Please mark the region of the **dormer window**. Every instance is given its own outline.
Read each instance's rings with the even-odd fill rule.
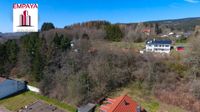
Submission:
[[[124,101],[124,103],[126,106],[130,104],[126,101]]]

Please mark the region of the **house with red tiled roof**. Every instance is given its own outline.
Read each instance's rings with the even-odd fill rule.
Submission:
[[[151,29],[143,29],[142,32],[145,33],[150,33],[151,31]]]
[[[145,35],[150,35],[151,31],[151,29],[144,29],[140,32],[147,34]]]
[[[123,96],[121,96],[114,99],[107,98],[107,99],[104,103],[104,104],[100,106],[100,112],[145,112],[143,111],[142,110],[138,103],[132,100],[129,96],[125,95]]]

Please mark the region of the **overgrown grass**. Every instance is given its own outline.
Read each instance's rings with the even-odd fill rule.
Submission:
[[[137,101],[139,104],[149,112],[155,112],[159,109],[160,105],[158,100],[157,102],[157,99],[153,96],[149,94],[146,94],[149,92],[146,92],[146,90],[142,88],[142,87],[141,83],[137,82],[138,83],[133,83],[128,86],[127,87],[128,91],[129,90],[128,94],[133,98],[133,100]]]
[[[31,81],[27,84],[35,87],[39,87],[39,83],[35,81]]]
[[[111,45],[112,46],[120,48],[134,49],[140,49],[140,50],[144,48],[145,46],[145,42],[140,43],[128,42],[112,42]]]
[[[41,100],[47,102],[45,103],[51,104],[55,106],[71,112],[75,112],[76,110],[76,108],[72,106],[65,103],[59,101],[55,99],[47,98],[49,97],[43,96],[29,91],[18,95],[4,99],[0,101],[0,105],[3,106],[9,110],[14,111],[16,111],[25,106],[37,101],[37,100]]]
[[[112,98],[115,97],[122,95],[127,94],[131,97],[132,97],[132,99],[140,104],[143,108],[149,112],[164,112],[162,111],[171,112],[186,112],[186,111],[178,107],[170,105],[163,103],[156,99],[153,95],[147,94],[146,93],[144,89],[142,88],[141,87],[141,83],[139,83],[133,82],[135,83],[130,83],[129,85],[125,87],[120,89],[120,90],[114,92],[109,96],[112,97]]]

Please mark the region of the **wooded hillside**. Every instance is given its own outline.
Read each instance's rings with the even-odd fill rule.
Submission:
[[[128,49],[124,50],[117,48],[111,48],[105,44],[115,41],[119,42],[125,40],[129,37],[141,42],[144,38],[140,40],[137,33],[137,29],[139,31],[145,26],[154,29],[154,33],[149,35],[157,35],[161,27],[157,24],[146,24],[144,23],[127,25],[127,28],[123,25],[113,25],[107,22],[94,23],[89,24],[77,25],[64,28],[66,29],[55,29],[53,24],[44,24],[42,32],[26,34],[19,39],[12,39],[0,44],[0,76],[8,77],[21,78],[25,79],[31,83],[36,83],[40,88],[43,95],[59,99],[59,100],[68,102],[75,105],[79,105],[95,101],[104,96],[108,95],[111,91],[115,91],[117,88],[125,86],[131,82],[137,83],[138,87],[142,88],[144,95],[148,96],[149,94],[154,95],[162,101],[188,109],[196,112],[200,111],[200,82],[200,70],[199,68],[200,64],[199,27],[196,27],[196,30],[189,41],[191,44],[191,50],[186,58],[183,56],[156,56],[151,54],[143,55],[138,54],[134,49]],[[134,29],[133,32],[128,29]],[[97,43],[102,45],[98,47]]]

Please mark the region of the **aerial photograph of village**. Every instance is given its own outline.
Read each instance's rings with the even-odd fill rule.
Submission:
[[[200,0],[73,0],[0,0],[0,112],[200,112]]]

